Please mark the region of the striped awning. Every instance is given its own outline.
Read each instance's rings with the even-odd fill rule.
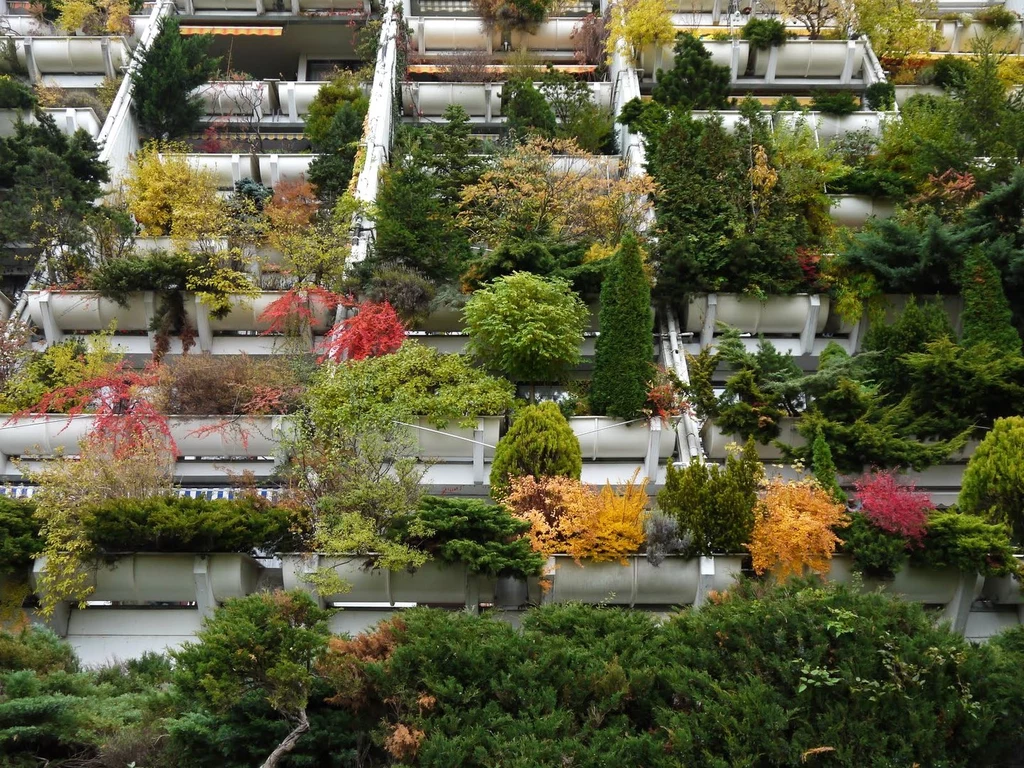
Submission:
[[[190,498],[201,498],[209,500],[232,499],[239,497],[244,493],[252,493],[252,488],[245,491],[229,488],[194,488],[180,487],[175,489],[178,496]],[[31,499],[34,495],[37,486],[0,486],[0,496],[18,499]],[[280,496],[281,490],[277,488],[255,489],[255,493],[263,498],[274,501]]]
[[[450,67],[446,65],[430,64],[409,64],[406,71],[410,74],[438,74],[446,72]],[[563,65],[547,65],[556,71],[571,74],[592,74],[597,70],[597,65]],[[483,69],[490,73],[501,74],[511,69],[510,65],[484,65]]]
[[[221,35],[282,36],[284,27],[266,26],[221,26],[181,25],[179,31],[181,35],[201,35],[206,34]]]

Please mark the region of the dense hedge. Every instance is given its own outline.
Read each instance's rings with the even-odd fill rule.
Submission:
[[[170,496],[145,499],[125,499],[111,500],[90,510],[86,523],[89,540],[100,553],[150,552],[236,552],[249,553],[258,549],[293,550],[298,547],[290,530],[293,520],[290,510],[270,505],[266,500],[255,497],[230,500],[212,500]]]

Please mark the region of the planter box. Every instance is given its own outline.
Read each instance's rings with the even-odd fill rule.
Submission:
[[[140,553],[99,561],[90,571],[88,583],[95,591],[87,598],[91,601],[137,602],[204,602],[202,581],[206,579],[214,600],[219,603],[232,598],[242,597],[255,592],[260,569],[259,564],[248,555],[228,553],[201,555],[190,553],[171,554],[159,553]],[[32,577],[33,588],[38,582],[39,574],[45,570],[46,557],[36,559]],[[197,574],[202,578],[197,583]]]
[[[715,425],[713,419],[708,419],[703,426],[701,433],[704,445],[705,453],[710,460],[723,460],[728,456],[727,447],[732,442],[742,447],[745,442],[739,435],[732,434],[728,435]],[[795,447],[803,447],[807,441],[796,431],[796,418],[786,418],[782,421],[780,434],[778,439],[782,442]],[[773,444],[764,445],[757,443],[757,451],[759,458],[763,461],[777,461],[783,458],[782,452]]]
[[[898,106],[902,107],[904,103],[914,95],[931,95],[940,96],[945,93],[941,87],[928,85],[895,85],[895,97]]]
[[[477,606],[481,599],[489,602],[494,594],[495,579],[470,573],[465,565],[447,565],[431,561],[412,573],[406,571],[394,572],[381,569],[365,570],[362,566],[366,558],[354,555],[350,557],[339,556],[290,554],[281,556],[283,581],[286,590],[299,589],[313,592],[312,586],[303,579],[304,574],[316,572],[320,568],[330,568],[351,585],[350,591],[320,596],[328,602],[365,603],[406,603]]]
[[[551,587],[543,596],[543,603],[557,603],[573,601],[617,605],[687,605],[701,602],[701,589],[727,590],[740,570],[743,556],[716,556],[702,559],[706,565],[702,583],[701,558],[666,557],[658,567],[651,565],[645,555],[628,556],[626,566],[618,562],[598,562],[583,560],[578,564],[568,555],[556,555],[548,560],[547,572],[551,581]]]
[[[852,228],[862,227],[870,217],[887,218],[892,216],[895,211],[895,205],[891,200],[861,195],[832,195],[833,203],[830,213],[833,219],[840,225]]]
[[[831,302],[827,295],[813,296],[806,294],[791,296],[772,296],[764,300],[739,294],[719,293],[690,296],[688,300],[684,331],[694,333],[718,332],[717,324],[730,325],[746,333],[772,335],[792,335],[804,333],[810,323],[814,333],[820,333],[824,330]]]
[[[483,457],[493,458],[494,448],[487,446],[496,446],[500,437],[500,429],[503,418],[498,416],[479,417],[477,429],[461,427],[455,422],[451,422],[442,430],[437,430],[427,419],[419,418],[417,422],[421,429],[412,430],[417,440],[417,454],[422,459],[439,459],[443,461],[472,461],[477,445],[472,441],[478,439],[475,435],[478,428],[482,433],[479,439],[486,444],[483,448]]]
[[[1021,590],[1022,586],[1021,580],[1013,576],[1002,576],[986,578],[982,593],[983,598],[997,604],[1010,605],[1024,605],[1024,594]]]
[[[646,420],[624,423],[617,418],[582,416],[569,418],[570,425],[580,442],[584,460],[629,459],[646,459],[656,449],[658,459],[672,456],[675,443],[675,431],[669,426],[662,425],[661,431],[651,429],[651,425]],[[652,439],[657,441],[652,445]]]
[[[957,598],[957,593],[963,574],[954,567],[940,569],[926,568],[905,564],[892,580],[863,578],[862,591],[869,592],[882,589],[907,601],[935,605],[947,605]],[[830,562],[830,570],[825,574],[825,578],[838,583],[848,584],[852,581],[854,570],[852,557],[845,555],[835,555]]]
[[[41,291],[30,293],[28,300],[28,315],[31,322],[46,329],[52,323],[53,333],[94,332],[107,330],[113,322],[118,332],[149,332],[151,321],[157,302],[154,292],[139,292],[131,295],[128,307],[89,291],[65,291],[59,292]],[[266,291],[255,297],[239,295],[233,298],[231,311],[223,319],[209,316],[204,305],[192,294],[185,294],[186,314],[192,324],[198,326],[208,318],[210,332],[267,331],[270,321],[260,321],[260,315],[285,293],[280,291]],[[335,312],[322,302],[315,302],[313,310],[314,321],[313,332],[323,333],[333,325]],[[157,247],[164,245],[164,238],[156,238],[150,242]]]
[[[239,457],[273,456],[278,451],[279,441],[288,434],[289,422],[285,416],[231,417],[227,416],[183,417],[173,416],[168,418],[171,435],[176,442],[178,456]],[[96,418],[91,415],[69,416],[55,415],[24,416],[0,426],[0,453],[4,456],[51,456],[60,451],[71,455],[79,453],[79,441],[91,432]],[[0,415],[0,419],[9,420],[10,416]]]

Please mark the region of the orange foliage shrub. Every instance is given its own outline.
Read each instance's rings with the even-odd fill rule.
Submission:
[[[578,561],[583,557],[601,561],[618,559],[623,561],[626,555],[638,553],[643,544],[647,501],[646,480],[638,484],[635,473],[620,494],[607,484],[600,493],[595,493],[578,480],[559,476],[536,479],[532,476],[511,478],[509,494],[501,501],[517,515],[531,523],[530,538],[532,547],[545,555],[566,554]]]
[[[406,624],[399,616],[379,623],[372,631],[363,633],[350,640],[335,637],[329,641],[328,652],[318,663],[318,673],[330,682],[336,693],[326,700],[329,704],[357,709],[365,705],[369,697],[368,682],[363,667],[366,663],[386,661],[399,641],[398,633],[405,630]]]
[[[394,758],[403,762],[409,761],[414,759],[425,736],[423,731],[399,723],[385,740],[384,744],[385,748]]]
[[[771,569],[781,582],[793,575],[801,575],[807,567],[821,574],[826,571],[837,545],[842,543],[833,530],[849,523],[844,506],[833,501],[829,493],[823,489],[812,479],[785,481],[779,478],[773,478],[764,482],[764,489],[755,509],[755,522],[751,543],[747,546],[752,556],[754,569],[759,574]]]

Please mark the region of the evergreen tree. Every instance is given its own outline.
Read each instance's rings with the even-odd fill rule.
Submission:
[[[507,118],[506,129],[520,139],[530,134],[538,135],[544,138],[553,138],[557,127],[555,114],[542,93],[529,80],[513,80],[506,83],[502,92],[502,113]]]
[[[507,433],[499,442],[495,452],[490,478],[492,498],[501,499],[508,491],[510,478],[531,475],[537,478],[552,476],[562,476],[579,479],[582,468],[582,455],[579,441],[556,403],[548,401],[524,409],[518,416]]]
[[[377,208],[373,261],[416,269],[433,282],[449,282],[457,277],[470,256],[469,244],[463,230],[455,224],[456,207],[441,197],[437,176],[412,158],[401,159],[383,172],[376,202]]]
[[[142,131],[150,137],[158,139],[175,139],[193,131],[204,111],[202,99],[191,94],[195,88],[206,83],[217,72],[220,59],[208,56],[207,50],[212,40],[212,35],[180,36],[178,17],[163,18],[158,34],[144,57],[142,65],[131,73],[133,107]]]
[[[452,104],[445,109],[442,116],[445,122],[430,127],[427,131],[427,139],[414,151],[422,165],[430,168],[436,182],[438,191],[443,201],[455,207],[460,202],[462,188],[478,181],[483,169],[483,165],[478,153],[477,142],[472,136],[468,113],[460,105]]]
[[[314,185],[321,200],[331,204],[343,195],[346,191],[354,171],[354,163],[362,133],[366,107],[365,101],[343,101],[334,114],[324,141],[316,147],[318,153],[310,164],[307,174],[309,181]]]
[[[964,473],[958,502],[961,511],[982,516],[991,522],[1011,526],[1016,544],[1024,544],[1024,417],[1016,416],[997,420],[992,429],[982,441],[969,461]]]
[[[596,354],[590,402],[594,412],[627,419],[635,417],[642,411],[648,391],[653,353],[653,320],[650,303],[650,289],[638,243],[633,235],[626,235],[620,244],[617,253],[610,259],[600,296],[600,335],[596,344]]]
[[[832,496],[835,501],[845,502],[847,498],[846,494],[840,487],[837,481],[836,470],[829,445],[820,427],[816,432],[812,445],[812,464],[813,474],[819,485]]]
[[[677,35],[674,51],[675,55],[673,67],[667,71],[659,70],[652,98],[668,106],[677,106],[689,110],[722,109],[727,108],[730,89],[730,75],[729,68],[712,63],[711,54],[697,38],[688,32]]]
[[[962,281],[962,293],[964,301],[962,343],[966,346],[972,346],[987,342],[1003,352],[1021,352],[1021,338],[1012,323],[1012,313],[1002,286],[1001,276],[982,248],[977,246],[969,251],[964,267]]]
[[[665,487],[658,493],[657,501],[660,511],[678,520],[680,535],[690,534],[692,538],[690,556],[740,552],[749,541],[754,525],[754,509],[757,499],[757,489],[764,472],[753,439],[749,439],[739,456],[729,455],[724,467],[693,461],[683,469],[668,464]]]
[[[864,350],[875,353],[866,358],[866,378],[876,384],[882,395],[896,399],[906,394],[910,386],[909,370],[904,356],[911,353],[924,352],[929,343],[952,335],[952,327],[940,303],[936,301],[919,302],[911,296],[897,319],[891,324],[873,323],[864,340]]]

